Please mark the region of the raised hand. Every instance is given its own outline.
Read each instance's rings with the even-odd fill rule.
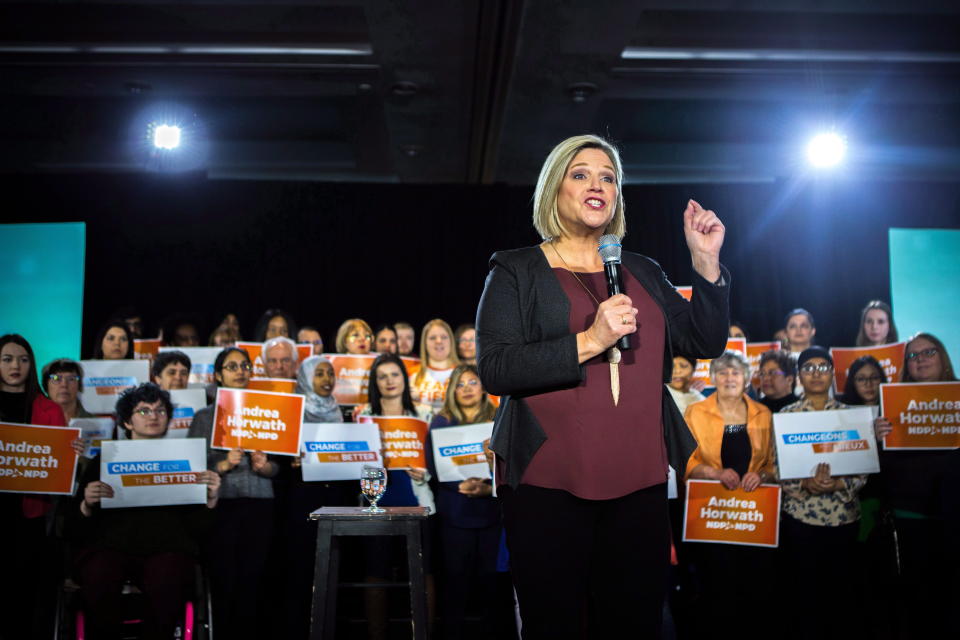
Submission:
[[[713,210],[705,210],[697,201],[690,199],[683,214],[685,238],[692,257],[694,269],[709,282],[713,282],[720,278],[719,261],[719,255],[725,235],[725,227]]]

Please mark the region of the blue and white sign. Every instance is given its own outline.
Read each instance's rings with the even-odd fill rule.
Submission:
[[[374,423],[304,423],[301,430],[301,468],[303,481],[359,480],[362,465],[383,465],[379,427]]]
[[[206,441],[201,438],[116,440],[101,442],[101,481],[110,485],[114,492],[114,497],[101,499],[103,509],[163,505],[206,504],[207,485],[199,482],[199,474],[206,470]]]
[[[780,475],[781,479],[812,478],[818,464],[824,462],[830,464],[832,476],[878,473],[879,469],[877,446],[873,426],[874,411],[869,407],[856,407],[851,409],[812,412],[778,413],[773,415],[773,422]]]
[[[483,442],[491,437],[493,425],[492,421],[467,425],[432,429],[429,434],[433,444],[434,462],[439,482],[457,482],[470,478],[491,478],[491,473],[484,454]]]

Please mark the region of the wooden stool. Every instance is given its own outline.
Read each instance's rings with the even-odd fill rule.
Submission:
[[[413,636],[414,640],[427,640],[427,609],[421,541],[422,525],[431,510],[427,507],[386,507],[386,512],[378,514],[364,513],[361,507],[323,507],[309,514],[309,519],[318,521],[318,530],[311,617],[310,640],[333,639],[335,634],[337,594],[339,582],[339,545],[338,536],[405,536],[407,552]],[[370,588],[384,586],[378,583],[369,583]]]

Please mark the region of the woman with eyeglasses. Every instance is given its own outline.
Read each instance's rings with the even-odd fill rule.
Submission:
[[[783,581],[788,596],[785,601],[800,602],[826,590],[831,591],[845,585],[859,594],[862,585],[857,584],[854,560],[861,513],[859,493],[868,480],[866,474],[833,476],[829,464],[820,462],[811,478],[782,480],[780,547],[784,563],[782,576],[790,576]],[[801,351],[797,362],[803,394],[799,401],[782,409],[780,413],[841,410],[848,406],[829,396],[833,378],[833,361],[828,350],[815,346]],[[817,615],[797,618],[791,630],[795,638],[852,638],[854,617],[840,607],[830,606],[819,610]]]
[[[476,331],[473,324],[463,324],[458,326],[454,334],[455,342],[457,346],[457,353],[459,358],[462,363],[467,364],[476,365]]]
[[[96,417],[83,407],[78,395],[82,390],[83,371],[81,366],[78,362],[65,358],[59,358],[45,365],[41,375],[42,385],[48,397],[60,407],[67,422],[74,418],[85,418]]]
[[[956,542],[945,537],[944,517],[955,511],[956,494],[958,489],[956,468],[960,461],[956,451],[930,450],[882,450],[881,455],[881,475],[883,496],[892,511],[896,530],[902,594],[901,629],[922,638],[948,627],[946,591],[939,586],[943,577],[957,569]],[[910,383],[957,382],[950,357],[942,341],[930,333],[918,333],[906,343],[901,382]],[[875,422],[876,435],[882,439],[892,431],[890,421],[881,415]]]
[[[226,637],[237,638],[257,637],[259,589],[264,576],[268,552],[274,533],[274,488],[272,480],[280,469],[274,459],[261,451],[245,452],[241,447],[226,451],[211,448],[215,405],[197,411],[189,428],[188,437],[202,437],[208,441],[208,467],[221,477],[220,500],[206,550],[210,573],[214,609],[218,627]],[[219,353],[214,364],[215,381],[220,388],[246,389],[254,368],[245,350],[230,346]]]
[[[887,378],[880,363],[871,355],[858,357],[849,367],[843,392],[839,399],[844,404],[852,406],[878,406],[880,399],[879,393],[880,385],[888,382]]]
[[[460,362],[455,347],[454,333],[449,324],[437,317],[425,324],[422,330],[420,347],[421,369],[411,378],[411,393],[414,400],[430,406],[434,410],[439,410],[443,404],[449,379],[454,369]]]
[[[760,400],[772,413],[776,413],[799,400],[794,391],[796,384],[796,364],[788,352],[784,350],[770,350],[761,355],[758,374],[762,396]]]
[[[337,332],[335,340],[336,353],[345,354],[365,355],[373,352],[374,334],[369,324],[360,318],[352,318],[343,322]]]
[[[437,482],[437,502],[444,575],[442,609],[444,626],[442,638],[461,638],[464,633],[464,624],[471,587],[475,587],[475,601],[482,605],[484,627],[493,630],[496,618],[491,609],[495,597],[496,569],[501,529],[498,503],[492,498],[491,480],[473,477],[463,481]],[[475,365],[460,364],[451,374],[443,406],[430,424],[430,433],[454,426],[493,421],[496,410],[482,386]],[[428,469],[436,476],[431,444],[428,444]]]

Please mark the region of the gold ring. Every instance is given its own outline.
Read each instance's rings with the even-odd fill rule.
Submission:
[[[627,315],[625,314],[621,316],[621,321],[623,325],[629,324],[628,323]]]

